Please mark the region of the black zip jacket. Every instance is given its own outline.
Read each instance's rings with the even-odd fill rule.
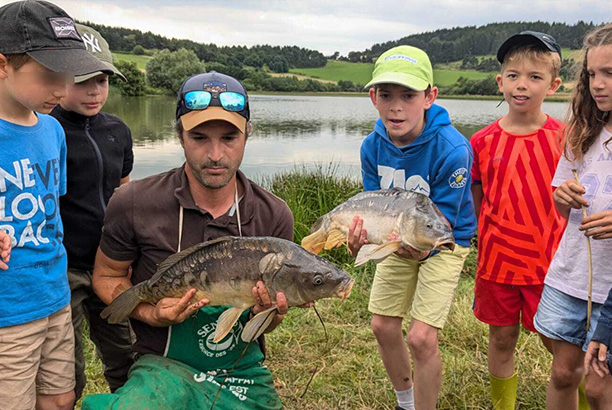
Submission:
[[[93,268],[97,248],[100,240],[106,206],[115,189],[119,186],[121,179],[129,175],[133,166],[132,136],[129,128],[119,117],[103,112],[91,117],[87,117],[74,112],[64,110],[58,105],[51,113],[61,124],[66,134],[67,152],[67,195],[60,197],[60,211],[64,228],[64,244],[67,251],[69,268],[89,270]]]

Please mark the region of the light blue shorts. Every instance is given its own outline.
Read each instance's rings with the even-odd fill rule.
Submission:
[[[594,333],[599,317],[602,304],[592,303],[592,309],[590,327],[589,332],[586,331],[587,313],[587,301],[573,297],[545,284],[534,320],[535,327],[540,334],[550,339],[564,341],[581,347],[585,351]]]

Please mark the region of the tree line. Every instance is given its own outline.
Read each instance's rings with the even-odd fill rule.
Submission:
[[[411,45],[422,49],[427,52],[433,64],[446,63],[465,59],[473,56],[495,54],[500,45],[509,37],[522,31],[529,30],[548,33],[554,37],[562,48],[577,49],[581,48],[584,35],[596,26],[592,23],[581,22],[571,25],[564,23],[550,23],[538,21],[536,22],[515,22],[493,23],[477,27],[473,26],[451,28],[411,35],[396,40],[375,44],[370,48],[363,51],[351,51],[345,59],[336,54],[336,58],[354,62],[373,62],[385,51],[393,47],[401,45]]]
[[[310,79],[303,80],[290,76],[279,77],[271,74],[288,72],[290,68],[321,67],[330,59],[358,62],[373,62],[381,53],[394,46],[408,44],[424,49],[429,55],[434,65],[462,60],[460,68],[489,72],[499,71],[499,64],[494,57],[479,58],[475,55],[494,55],[501,43],[511,35],[527,30],[547,32],[556,38],[562,48],[579,49],[585,33],[595,27],[593,23],[579,22],[573,25],[563,23],[521,22],[493,23],[478,27],[473,26],[444,29],[407,36],[397,40],[377,44],[362,52],[350,52],[346,58],[337,52],[327,57],[318,51],[292,46],[281,46],[260,45],[251,47],[241,46],[219,46],[212,44],[202,44],[189,40],[171,39],[148,32],[144,33],[138,30],[105,26],[87,22],[106,38],[111,50],[153,55],[146,68],[146,76],[127,63],[124,67],[133,77],[129,84],[116,84],[125,95],[139,95],[154,92],[175,93],[180,85],[180,80],[194,73],[213,70],[230,75],[242,81],[249,90],[272,91],[359,92],[364,86],[347,81],[328,83]],[[462,77],[454,86],[443,87],[442,92],[449,94],[468,94],[491,95],[498,94],[497,85],[492,76],[482,80],[469,80]],[[561,76],[565,82],[573,78],[576,62],[571,59],[563,59]]]
[[[284,46],[258,45],[250,47],[242,46],[218,46],[214,44],[206,44],[184,39],[169,38],[149,32],[143,32],[139,30],[102,25],[86,21],[85,24],[97,30],[108,42],[111,50],[127,52],[137,54],[143,54],[148,50],[163,50],[176,51],[184,49],[193,51],[198,58],[205,63],[212,62],[235,67],[245,66],[259,68],[265,65],[272,71],[280,73],[288,72],[290,68],[303,68],[324,67],[327,61],[326,57],[318,51],[294,46]]]
[[[129,79],[125,83],[111,76],[111,82],[122,95],[137,96],[148,94],[176,94],[183,80],[195,74],[207,71],[215,71],[229,75],[241,81],[249,91],[308,92],[350,92],[363,91],[363,85],[354,83],[350,81],[328,82],[323,82],[312,79],[299,79],[295,76],[273,76],[262,67],[227,65],[217,62],[202,62],[193,50],[182,48],[176,51],[171,51],[167,49],[154,51],[152,57],[146,64],[146,73],[138,69],[136,63],[123,60],[114,62],[115,66]]]

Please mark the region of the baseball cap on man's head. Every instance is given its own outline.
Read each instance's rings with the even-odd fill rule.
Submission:
[[[383,53],[377,60],[375,64],[372,79],[365,87],[366,88],[379,84],[397,84],[418,91],[423,91],[433,84],[433,71],[431,63],[426,53],[422,50],[415,47],[405,45],[392,48]]]
[[[0,31],[2,35],[0,43],[0,54],[26,54],[50,70],[55,72],[66,73],[74,75],[82,75],[106,69],[106,67],[102,62],[88,53],[82,40],[75,27],[74,20],[63,10],[54,4],[44,1],[27,0],[8,4],[0,8]]]
[[[500,63],[503,63],[505,57],[509,51],[518,47],[531,45],[532,46],[553,52],[556,52],[561,59],[561,49],[555,38],[545,33],[530,31],[524,31],[512,36],[505,41],[500,47],[497,52],[497,58]]]
[[[241,83],[231,76],[211,71],[212,72],[195,75],[184,81],[180,88],[178,95],[176,113],[176,119],[181,121],[184,130],[190,130],[203,123],[214,120],[221,120],[230,123],[244,133],[246,126],[250,118],[250,114],[247,91]]]
[[[113,58],[107,41],[102,37],[100,33],[91,27],[76,23],[76,27],[78,32],[82,38],[88,52],[102,62],[106,66],[106,70],[102,70],[80,76],[75,77],[75,83],[78,83],[86,81],[103,73],[111,75],[116,74],[122,81],[127,81],[126,77],[113,65]]]

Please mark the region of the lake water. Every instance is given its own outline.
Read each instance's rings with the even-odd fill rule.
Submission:
[[[241,169],[249,178],[257,180],[281,171],[291,169],[298,165],[313,166],[317,164],[327,165],[333,163],[341,174],[360,176],[359,151],[361,142],[372,130],[378,114],[368,97],[261,95],[252,95],[250,99],[251,115],[254,131],[248,141]],[[118,115],[129,125],[133,133],[135,161],[132,180],[168,170],[181,165],[184,161],[183,151],[171,128],[175,113],[175,99],[171,97],[131,97],[111,96],[104,108],[108,112]],[[507,107],[505,103],[497,107],[499,101],[457,100],[446,100],[440,99],[436,102],[449,110],[454,126],[467,137],[506,113]],[[556,118],[564,120],[568,103],[544,103],[543,110]]]

